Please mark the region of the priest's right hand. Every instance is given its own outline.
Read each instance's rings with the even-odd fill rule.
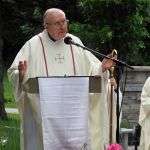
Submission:
[[[18,67],[19,73],[19,82],[22,82],[27,69],[27,61],[25,60],[23,61],[19,61]]]

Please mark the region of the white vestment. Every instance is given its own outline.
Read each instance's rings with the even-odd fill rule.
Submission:
[[[45,53],[45,60],[44,57],[42,45],[40,39],[37,35],[32,38],[28,41],[24,45],[17,55],[13,63],[7,72],[9,76],[12,81],[15,92],[15,97],[18,103],[19,108],[21,115],[22,124],[21,137],[22,135],[21,142],[22,150],[43,150],[41,119],[40,113],[39,96],[38,94],[31,94],[23,91],[19,83],[18,70],[18,65],[19,61],[27,60],[27,71],[22,84],[26,83],[29,78],[42,77],[47,77],[45,64],[47,64],[47,68],[48,76],[65,76],[63,75],[72,76],[81,76],[100,75],[102,79],[102,83],[101,84],[102,90],[100,94],[90,94],[90,109],[89,122],[90,130],[91,150],[104,150],[104,147],[108,144],[109,140],[108,130],[109,128],[107,101],[107,92],[108,72],[102,72],[101,63],[92,53],[76,46],[65,45],[63,39],[53,42],[49,37],[45,30],[38,35],[41,37]],[[82,44],[80,40],[76,37],[68,33],[66,36],[70,36],[76,43]]]
[[[141,129],[140,145],[140,148],[138,149],[143,150],[150,150],[150,76],[146,81],[143,87],[141,97],[141,104],[140,111],[139,122],[142,128]]]

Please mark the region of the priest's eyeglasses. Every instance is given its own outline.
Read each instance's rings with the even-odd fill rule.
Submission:
[[[54,23],[46,23],[46,25],[48,25],[58,27],[66,25],[69,21],[70,20],[64,19],[66,20],[56,22]]]

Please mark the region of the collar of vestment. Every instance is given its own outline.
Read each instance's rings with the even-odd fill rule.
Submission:
[[[54,42],[58,41],[56,40],[47,32],[48,35],[50,39]]]
[[[59,44],[60,43],[61,45],[62,42],[65,43],[63,42],[64,38],[61,39],[54,42],[52,41],[54,40],[50,39],[48,32],[45,30],[44,29],[43,34],[41,33],[37,36],[39,37],[42,47],[43,55],[45,64],[46,74],[48,77],[49,75],[49,73],[47,64],[47,60],[46,56],[45,49],[43,42],[43,39],[41,38],[45,38],[41,35],[46,35],[45,39],[46,38],[47,40],[47,38],[52,42],[54,43],[51,44]],[[76,74],[75,62],[73,48],[71,44],[70,45],[71,55],[73,68],[74,77]],[[58,61],[56,62],[60,64],[64,62],[61,61],[64,61],[65,58],[63,54],[62,56],[59,52],[59,54],[56,54],[55,61]],[[65,37],[69,34],[67,33]]]

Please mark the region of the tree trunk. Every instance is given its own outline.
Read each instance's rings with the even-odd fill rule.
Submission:
[[[1,11],[0,13],[0,119],[6,119],[7,117],[7,116],[4,105],[4,99],[3,92],[4,94],[3,89],[3,77],[4,73],[3,75],[4,71],[3,64],[2,54],[3,44],[3,40],[1,34],[2,36],[2,22]]]

